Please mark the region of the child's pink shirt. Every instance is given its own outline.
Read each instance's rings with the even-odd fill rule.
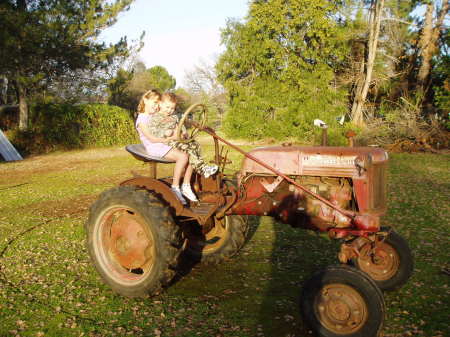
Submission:
[[[149,155],[157,157],[164,157],[172,148],[168,145],[164,143],[159,143],[150,141],[145,135],[138,127],[139,124],[148,125],[152,116],[148,114],[143,113],[139,113],[135,123],[140,139]]]

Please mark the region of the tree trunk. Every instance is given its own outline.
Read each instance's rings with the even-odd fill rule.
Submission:
[[[369,21],[369,40],[367,44],[367,57],[366,66],[361,68],[361,79],[357,84],[351,113],[352,119],[356,125],[364,126],[363,109],[364,105],[371,82],[374,63],[376,55],[379,34],[381,21],[381,14],[384,7],[384,0],[372,0],[371,11]]]
[[[434,1],[427,4],[427,8],[424,25],[422,31],[419,44],[420,54],[422,57],[422,62],[420,66],[417,78],[417,90],[424,94],[426,93],[429,82],[432,65],[432,58],[438,50],[438,40],[442,30],[445,17],[449,9],[449,4],[448,0],[445,0],[436,20],[436,24],[433,28]]]
[[[430,2],[427,6],[424,25],[423,27],[419,46],[421,50],[422,62],[419,70],[417,79],[418,83],[418,88],[424,93],[424,88],[428,79],[431,67],[431,59],[433,54],[434,44],[432,40],[433,30],[433,21],[434,3]]]
[[[19,104],[19,129],[22,130],[27,130],[28,128],[28,108],[26,90],[19,81],[16,81],[16,87]]]

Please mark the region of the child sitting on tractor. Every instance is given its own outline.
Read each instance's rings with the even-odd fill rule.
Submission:
[[[160,157],[175,161],[175,165],[171,189],[182,203],[186,205],[186,201],[183,196],[194,202],[198,200],[191,188],[190,182],[194,168],[198,172],[207,177],[216,173],[218,168],[217,165],[207,165],[201,156],[198,142],[191,140],[187,142],[182,142],[177,139],[178,129],[183,126],[179,125],[177,116],[174,114],[177,102],[175,94],[167,93],[161,95],[157,90],[151,90],[144,94],[138,106],[138,116],[136,122],[136,126],[141,140],[149,155]],[[180,182],[183,174],[183,183],[180,190]]]

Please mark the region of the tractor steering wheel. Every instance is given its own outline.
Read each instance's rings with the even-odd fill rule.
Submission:
[[[206,106],[202,104],[198,103],[190,106],[183,114],[180,120],[178,129],[177,136],[178,141],[183,142],[188,142],[192,140],[197,134],[206,124]],[[186,126],[192,126],[191,131],[187,139],[183,139],[181,133],[182,135],[182,126],[185,124],[189,124]],[[198,122],[196,122],[193,120],[187,120],[188,115],[199,110],[200,118]]]

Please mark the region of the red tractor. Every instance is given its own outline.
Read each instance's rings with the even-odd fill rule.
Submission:
[[[237,253],[244,244],[248,230],[247,215],[271,216],[283,223],[328,234],[330,238],[342,240],[338,258],[341,264],[329,267],[315,274],[304,286],[300,304],[304,319],[318,336],[376,336],[381,329],[384,318],[384,302],[381,290],[392,290],[404,284],[412,274],[413,262],[411,252],[405,240],[390,228],[380,227],[380,217],[386,213],[386,180],[388,156],[384,149],[368,147],[313,147],[279,146],[257,148],[247,153],[218,136],[211,128],[205,126],[205,108],[201,105],[194,105],[185,112],[180,122],[194,125],[191,137],[201,130],[211,135],[215,145],[215,163],[221,167],[221,172],[207,179],[195,174],[192,183],[200,203],[183,206],[170,189],[171,178],[156,179],[156,165],[168,160],[148,156],[142,145],[131,145],[126,148],[136,159],[150,163],[150,176],[137,176],[123,182],[119,186],[104,192],[92,206],[86,226],[88,250],[92,261],[102,278],[117,293],[130,297],[145,296],[157,293],[172,280],[176,272],[180,254],[185,253],[204,263],[216,263]],[[219,141],[245,155],[240,171],[231,178],[223,174],[227,160]],[[201,122],[195,122],[187,117],[196,109],[202,112]]]

